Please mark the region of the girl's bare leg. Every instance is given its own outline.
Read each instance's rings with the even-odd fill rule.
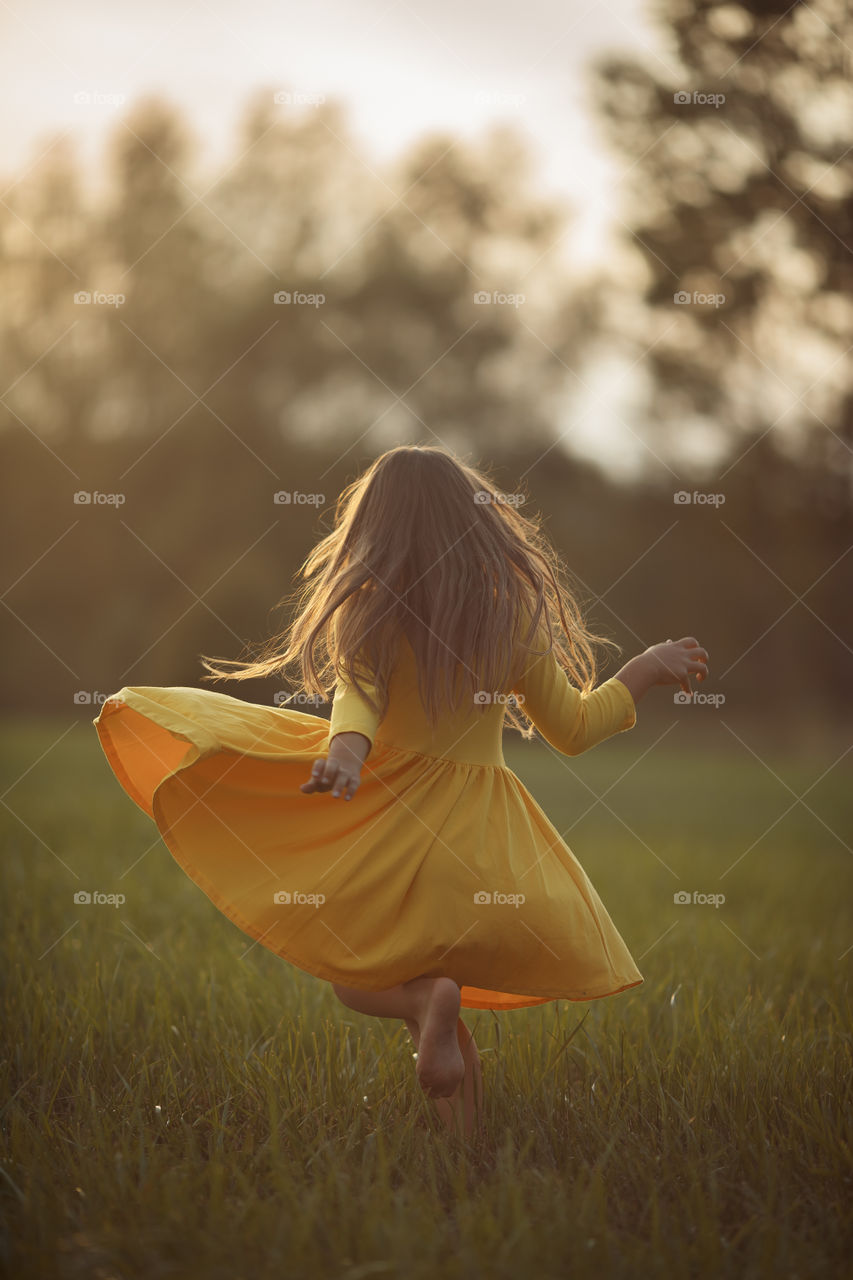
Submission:
[[[431,1098],[444,1098],[454,1095],[465,1078],[466,1066],[457,1031],[461,998],[460,987],[449,977],[419,977],[385,991],[375,992],[331,984],[337,998],[349,1008],[375,1016],[412,1020],[419,1030],[419,1041],[416,1074],[424,1093]]]

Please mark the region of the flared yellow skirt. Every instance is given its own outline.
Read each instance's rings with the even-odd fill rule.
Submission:
[[[506,1010],[562,999],[589,1002],[639,985],[644,979],[578,860],[516,775],[508,767],[464,763],[401,749],[375,738],[353,801],[300,791],[316,758],[327,754],[328,721],[290,708],[265,707],[210,690],[176,687],[126,687],[104,703],[94,723],[109,764],[129,797],[154,820],[174,859],[218,908],[248,936],[310,975],[360,989],[382,990],[421,975],[451,977],[460,985],[463,1007]]]

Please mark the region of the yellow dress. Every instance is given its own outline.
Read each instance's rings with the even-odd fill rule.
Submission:
[[[505,764],[501,745],[505,699],[446,716],[433,733],[418,694],[415,654],[404,637],[391,678],[389,711],[381,723],[354,687],[337,683],[330,720],[290,708],[253,704],[213,690],[187,687],[125,687],[105,701],[93,722],[110,766],[128,795],[153,819],[175,860],[221,911],[252,939],[306,972],[351,987],[380,991],[420,975],[452,977],[460,985],[463,1007],[508,1010],[559,999],[590,1001],[639,985],[644,979],[580,863],[517,776]],[[637,723],[630,690],[614,676],[585,696],[572,685],[553,654],[529,655],[513,691],[547,742],[572,756]],[[331,736],[356,730],[372,742],[354,798],[300,791],[316,758],[326,755]]]

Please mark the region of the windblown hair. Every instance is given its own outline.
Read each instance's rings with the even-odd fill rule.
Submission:
[[[389,684],[401,635],[406,634],[416,656],[420,699],[432,726],[437,724],[444,706],[455,712],[463,706],[487,710],[490,703],[475,699],[477,690],[501,692],[521,673],[511,664],[518,641],[530,654],[553,651],[574,685],[588,692],[596,681],[595,645],[621,647],[587,629],[565,569],[534,518],[523,517],[516,507],[524,495],[504,495],[484,473],[464,463],[442,447],[398,446],[382,454],[338,496],[333,531],[316,545],[299,570],[306,583],[284,601],[296,599],[297,616],[284,630],[266,642],[253,661],[225,660],[234,672],[200,654],[209,679],[247,679],[283,673],[290,664],[300,663],[303,690],[328,699],[332,674],[354,685],[381,718],[387,713]],[[505,722],[531,739],[534,730],[521,702],[508,701]],[[529,645],[545,625],[550,640],[543,652]],[[380,704],[365,690],[360,680],[373,684]],[[554,630],[557,617],[566,641]],[[519,628],[528,623],[523,641]]]

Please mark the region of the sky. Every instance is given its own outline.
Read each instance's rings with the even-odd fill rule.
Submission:
[[[587,271],[605,254],[621,163],[605,150],[585,107],[584,66],[593,58],[614,51],[640,58],[677,81],[677,62],[667,39],[649,22],[645,0],[403,0],[318,0],[314,3],[274,3],[270,0],[151,0],[114,4],[95,0],[0,0],[0,194],[63,132],[72,136],[90,180],[97,185],[104,138],[139,98],[154,92],[176,105],[192,126],[204,166],[214,175],[221,162],[235,159],[237,129],[248,98],[261,87],[337,99],[346,106],[353,132],[371,162],[389,161],[421,136],[438,128],[477,137],[494,121],[514,123],[530,140],[543,190],[568,198],[577,220],[563,247],[565,262]],[[625,430],[595,414],[597,448],[610,430],[628,468],[640,445]]]

